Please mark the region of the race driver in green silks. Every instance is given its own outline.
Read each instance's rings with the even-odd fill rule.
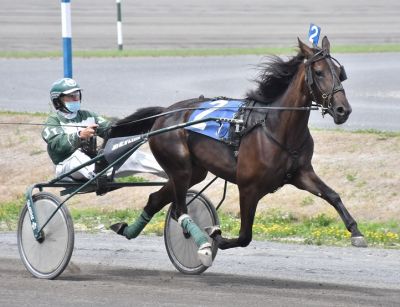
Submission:
[[[50,98],[56,112],[49,115],[45,127],[42,132],[42,138],[46,141],[48,154],[53,162],[56,166],[56,176],[59,176],[88,161],[95,155],[94,148],[96,135],[104,138],[111,124],[109,121],[93,112],[80,109],[82,96],[81,89],[77,82],[70,78],[63,78],[53,83],[50,92]],[[124,164],[120,167],[116,173],[117,176],[125,176],[137,173],[152,173],[162,177],[167,177],[165,173],[151,154],[140,151],[135,151]],[[72,179],[79,180],[91,179],[94,175],[94,163],[79,170],[71,175]]]

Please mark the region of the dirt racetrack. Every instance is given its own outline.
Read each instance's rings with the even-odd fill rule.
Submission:
[[[356,0],[319,1],[315,0],[300,1],[294,0],[275,1],[271,0],[217,0],[194,1],[180,0],[165,1],[159,0],[151,1],[122,1],[122,13],[124,49],[154,49],[245,47],[285,46],[293,47],[295,37],[306,39],[310,22],[322,26],[322,35],[327,35],[336,45],[345,44],[371,44],[400,43],[400,20],[398,16],[400,9],[400,2],[395,0],[372,1]],[[0,5],[0,34],[1,40],[0,51],[61,51],[61,14],[60,1],[48,0],[26,0],[24,1],[3,1]],[[117,49],[116,10],[115,1],[105,0],[87,1],[71,0],[73,50]]]

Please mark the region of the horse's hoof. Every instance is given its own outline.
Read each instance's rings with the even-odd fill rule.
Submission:
[[[209,267],[212,265],[212,260],[213,262],[212,255],[211,244],[207,242],[201,245],[198,250],[198,255],[199,259],[204,266]]]
[[[124,222],[120,223],[117,223],[110,226],[110,229],[114,231],[115,232],[120,235],[124,235],[123,233],[125,228],[129,225],[128,224]]]
[[[212,238],[215,238],[216,235],[222,235],[222,233],[221,229],[219,225],[215,225],[213,226],[205,227],[204,229],[208,235]]]
[[[354,237],[351,237],[351,244],[356,247],[368,247],[368,245],[364,237],[362,236],[358,236]]]

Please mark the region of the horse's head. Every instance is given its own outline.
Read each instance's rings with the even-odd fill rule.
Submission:
[[[330,44],[328,38],[325,36],[322,41],[322,48],[311,48],[299,40],[299,47],[301,52],[305,58],[305,80],[312,98],[317,104],[321,106],[324,114],[328,113],[333,117],[335,124],[341,124],[347,121],[352,109],[346,97],[342,84],[347,78],[344,68],[339,62],[330,55]]]

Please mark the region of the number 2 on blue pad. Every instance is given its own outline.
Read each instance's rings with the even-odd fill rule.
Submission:
[[[318,44],[320,34],[321,30],[321,28],[316,25],[311,23],[310,26],[308,36],[308,40],[315,46],[319,45]]]

